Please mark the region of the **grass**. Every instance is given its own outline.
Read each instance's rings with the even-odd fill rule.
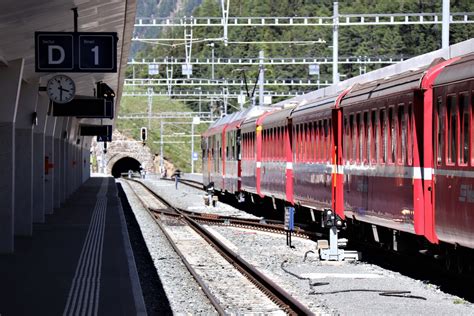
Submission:
[[[186,173],[191,171],[191,131],[191,119],[167,119],[163,120],[163,140],[165,143],[163,147],[164,158]],[[148,105],[148,97],[140,97],[122,96],[119,115],[142,113],[143,114],[147,113]],[[136,140],[140,140],[140,130],[143,126],[148,127],[148,119],[116,119],[116,125],[118,130],[125,135]],[[152,102],[152,113],[167,112],[189,112],[191,111],[184,103],[175,101],[164,97],[153,97]],[[161,135],[160,136],[161,123],[159,119],[152,119],[148,133],[147,145],[154,154],[159,155]],[[195,172],[201,172],[202,168],[201,160],[200,137],[194,137],[194,151],[198,153],[198,159],[194,165]],[[198,135],[207,129],[209,124],[205,123],[194,126],[194,134]],[[173,141],[185,142],[181,144],[167,143]]]

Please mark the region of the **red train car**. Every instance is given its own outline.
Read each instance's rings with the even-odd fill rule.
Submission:
[[[267,108],[254,107],[242,112],[238,112],[224,117],[215,122],[201,137],[201,145],[203,161],[203,184],[206,186],[213,182],[215,190],[224,192],[225,191],[235,194],[241,191],[241,174],[242,144],[241,125],[244,121],[260,115],[269,109]]]
[[[433,80],[432,116],[433,128],[430,145],[433,153],[433,172],[431,197],[434,202],[432,206],[434,210],[435,239],[470,248],[474,248],[474,148],[473,121],[474,73],[474,55],[469,55],[456,59],[445,67],[441,73]]]
[[[343,218],[349,218],[351,222],[371,224],[376,238],[375,227],[380,227],[390,234],[400,232],[410,236],[419,236],[418,241],[435,245],[441,243],[449,255],[458,246],[474,249],[474,217],[471,213],[474,209],[474,134],[473,130],[474,70],[474,54],[448,59],[436,59],[429,65],[368,82],[357,83],[345,91],[308,100],[296,107],[263,113],[259,116],[246,116],[210,129],[203,138],[208,147],[208,155],[217,167],[223,165],[223,172],[242,179],[241,188],[235,181],[223,182],[223,187],[262,197],[268,197],[311,210],[332,209]],[[235,154],[221,156],[219,146],[227,147],[223,151],[235,150]],[[225,166],[226,159],[236,164],[227,170]],[[224,138],[238,140],[227,146]],[[210,180],[219,178],[211,174]]]

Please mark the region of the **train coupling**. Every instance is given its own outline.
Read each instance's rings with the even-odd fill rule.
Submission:
[[[359,253],[356,251],[345,250],[340,248],[347,246],[348,239],[339,239],[338,236],[339,229],[347,227],[345,221],[340,218],[333,210],[329,209],[324,209],[322,216],[322,223],[323,227],[329,229],[329,243],[326,241],[318,241],[319,254],[321,260],[333,261],[354,260],[359,260]]]

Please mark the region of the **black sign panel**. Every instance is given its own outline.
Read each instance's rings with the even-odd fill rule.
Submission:
[[[74,53],[74,36],[70,33],[60,33],[56,34],[46,33],[37,33],[35,38],[36,56],[36,72],[51,71],[74,71],[74,62],[75,58]]]
[[[54,71],[73,72],[117,72],[117,33],[113,32],[35,32],[35,45],[36,51],[35,66],[36,72],[50,72]]]
[[[110,34],[103,34],[99,35],[93,34],[95,35],[79,35],[79,69],[82,71],[112,71],[116,66],[116,51],[115,38],[117,37]]]
[[[68,103],[60,104],[53,102],[53,116],[65,116],[69,117],[92,118],[108,118],[113,119],[114,111],[113,105],[114,107],[113,101],[109,101],[101,98],[76,98]]]

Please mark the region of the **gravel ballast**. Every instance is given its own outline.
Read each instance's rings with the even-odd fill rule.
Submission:
[[[453,313],[457,315],[473,315],[474,311],[472,305],[457,297],[441,292],[437,287],[364,262],[323,262],[318,259],[315,242],[294,237],[292,241],[294,248],[286,247],[286,237],[282,235],[258,232],[246,229],[216,226],[207,228],[226,240],[222,240],[247,261],[256,266],[262,272],[317,314],[366,315],[445,315]],[[216,208],[204,206],[202,191],[180,184],[179,189],[175,190],[173,182],[159,180],[145,180],[157,193],[180,208],[209,213],[216,210],[231,217],[244,212],[219,202]],[[194,314],[200,312],[200,310],[187,310]],[[155,242],[154,245],[163,245]]]

